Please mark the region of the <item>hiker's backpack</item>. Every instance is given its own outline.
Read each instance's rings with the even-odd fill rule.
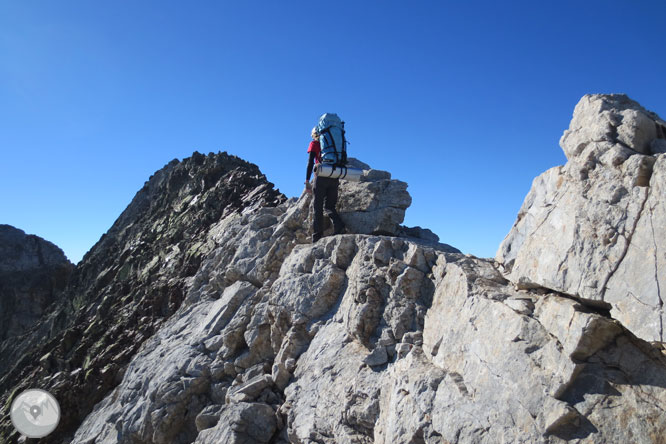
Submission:
[[[335,113],[326,113],[320,117],[317,131],[319,134],[319,140],[321,148],[321,162],[327,164],[331,164],[334,166],[345,166],[347,161],[346,147],[347,143],[345,136],[344,123]]]

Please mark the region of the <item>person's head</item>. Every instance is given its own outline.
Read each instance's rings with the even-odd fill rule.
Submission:
[[[319,134],[316,127],[314,127],[311,132],[311,136],[313,140],[318,140]]]

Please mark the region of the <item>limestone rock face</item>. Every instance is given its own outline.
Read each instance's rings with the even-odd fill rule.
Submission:
[[[656,114],[649,112],[623,95],[593,95],[584,97],[576,107],[570,127],[559,141],[569,161],[562,167],[556,167],[536,178],[512,229],[498,250],[496,258],[503,265],[509,279],[522,288],[545,287],[610,309],[612,316],[641,338],[650,341],[664,341],[664,324],[666,317],[661,289],[666,287],[666,238],[664,234],[666,155],[653,152],[653,147],[661,147],[665,134],[663,123]]]
[[[290,243],[286,222],[293,214],[295,202],[262,212],[276,217],[257,226],[240,215],[210,231],[221,247],[209,255],[187,290],[184,304],[141,349],[128,367],[119,386],[101,402],[79,427],[72,443],[165,443],[214,442],[281,443],[538,442],[557,443],[581,438],[588,442],[656,442],[666,431],[663,412],[666,405],[666,359],[657,349],[631,335],[616,321],[558,293],[541,290],[516,290],[490,262],[425,246],[404,239],[358,235],[327,237],[315,244]],[[247,239],[250,250],[263,242],[285,252],[232,273],[231,269],[243,251],[226,252],[238,239]],[[258,285],[253,276],[265,276],[267,280]]]
[[[34,235],[26,235],[23,231],[7,225],[0,225],[0,349],[5,357],[5,340],[10,340],[28,330],[43,314],[46,308],[55,301],[65,286],[73,267],[59,247]],[[6,368],[7,362],[0,362],[0,371]]]

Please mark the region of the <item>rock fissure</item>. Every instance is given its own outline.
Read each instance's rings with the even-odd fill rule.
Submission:
[[[608,283],[614,274],[618,270],[626,256],[630,246],[633,235],[643,214],[649,195],[649,193],[645,193],[645,196],[642,200],[634,222],[629,232],[625,231],[624,234],[625,240],[625,244],[620,256],[613,266],[608,274],[604,278],[601,288],[600,297],[601,301],[605,301],[605,295]]]
[[[659,307],[661,312],[665,311],[664,310],[664,301],[661,295],[661,289],[659,271],[658,267],[659,261],[659,247],[656,240],[656,236],[654,227],[653,214],[653,209],[649,207],[650,221],[650,226],[652,233],[653,238],[654,254],[654,278],[656,286],[657,293],[657,297],[659,301]],[[662,343],[664,340],[664,316],[659,316],[659,339]]]
[[[478,360],[489,372],[494,377],[499,380],[503,380],[504,379],[500,374],[493,370],[493,369],[490,364],[483,359],[479,354],[473,351],[470,353],[475,356]]]
[[[559,202],[562,200],[564,195],[559,195],[554,203],[549,203],[544,206],[548,208],[547,214],[543,218],[543,219],[532,231],[528,236],[532,236],[536,234],[543,225],[548,222],[551,215],[553,211],[555,211],[558,206]]]
[[[645,307],[652,309],[656,308],[655,307],[642,301],[639,297],[629,290],[626,294],[629,297],[635,302]]]

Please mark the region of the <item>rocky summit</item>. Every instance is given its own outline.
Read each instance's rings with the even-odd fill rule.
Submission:
[[[54,300],[35,321],[3,343],[12,363],[0,375],[3,412],[0,441],[21,441],[8,419],[9,404],[23,388],[42,388],[56,395],[64,415],[55,431],[39,442],[92,444],[97,443],[299,443],[659,443],[666,442],[666,354],[664,345],[662,288],[666,285],[665,209],[666,123],[624,95],[592,95],[583,97],[561,142],[569,162],[538,176],[495,259],[478,259],[441,242],[430,230],[400,226],[411,200],[405,183],[354,159],[365,171],[360,182],[341,182],[339,209],[349,231],[311,243],[311,195],[286,200],[254,166],[223,152],[176,161],[155,173],[110,230],[54,292]]]

